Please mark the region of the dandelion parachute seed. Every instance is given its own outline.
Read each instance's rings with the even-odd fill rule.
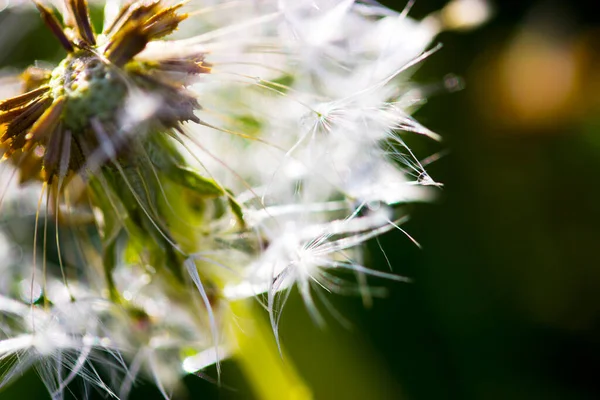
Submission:
[[[360,259],[360,244],[396,227],[407,218],[395,206],[405,202],[427,200],[433,182],[399,136],[403,130],[435,137],[408,115],[421,98],[403,78],[408,69],[431,54],[425,50],[442,25],[434,16],[419,23],[373,2],[344,0],[303,1],[219,2],[198,10],[195,1],[176,3],[160,0],[106,2],[103,32],[95,32],[86,0],[65,0],[61,19],[49,6],[35,2],[43,20],[68,55],[53,69],[30,67],[21,76],[23,92],[0,102],[0,147],[3,152],[2,232],[0,247],[9,260],[13,248],[25,249],[19,263],[0,264],[0,352],[1,386],[33,364],[53,396],[60,396],[76,376],[116,397],[126,398],[138,373],[152,377],[165,397],[176,387],[182,373],[195,372],[229,355],[244,362],[244,344],[253,342],[232,334],[238,317],[252,316],[239,302],[257,297],[269,311],[275,338],[256,338],[260,348],[277,353],[277,330],[282,307],[293,287],[297,287],[316,323],[323,321],[316,299],[331,307],[319,290],[370,296],[376,293],[364,284],[366,275],[403,281],[402,277],[365,268]],[[11,223],[11,215],[35,213],[33,243],[27,243]],[[291,370],[277,373],[282,386],[302,385]],[[359,286],[343,279],[344,270],[358,276]]]

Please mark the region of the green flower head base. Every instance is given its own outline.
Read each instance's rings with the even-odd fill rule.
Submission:
[[[136,91],[159,100],[160,104],[150,116],[149,127],[154,128],[177,128],[184,121],[198,121],[193,112],[200,106],[194,96],[184,88],[190,76],[210,72],[209,67],[203,63],[203,53],[188,54],[180,58],[149,59],[141,55],[148,43],[173,32],[188,15],[177,13],[183,4],[166,6],[160,1],[126,3],[109,26],[99,36],[94,32],[90,20],[88,6],[85,0],[68,0],[64,19],[66,27],[59,22],[53,11],[38,3],[36,5],[44,21],[68,53],[66,58],[52,71],[32,67],[23,76],[27,93],[0,102],[0,141],[4,150],[4,159],[11,159],[20,170],[22,182],[33,178],[50,184],[56,176],[62,180],[70,174],[86,168],[98,168],[112,158],[121,156],[128,148],[129,140],[120,119],[128,94]]]

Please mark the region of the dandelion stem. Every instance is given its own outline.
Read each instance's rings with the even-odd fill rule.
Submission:
[[[256,397],[265,400],[278,400],[283,399],[306,400],[314,398],[312,393],[294,368],[290,359],[285,357],[282,349],[280,353],[269,323],[264,317],[262,309],[247,301],[242,300],[231,303],[231,310],[237,326],[233,326],[231,330],[232,339],[237,345],[237,351],[234,356],[255,393]]]

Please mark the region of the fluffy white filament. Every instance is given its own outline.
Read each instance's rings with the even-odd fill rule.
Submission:
[[[43,257],[10,242],[24,233],[10,223],[16,215],[32,218],[38,209],[40,221],[54,218],[44,213],[49,198],[36,187],[18,188],[12,169],[5,165],[0,172],[3,188],[0,213],[3,223],[0,250],[4,260],[0,266],[0,363],[7,365],[0,386],[34,364],[54,397],[58,398],[77,374],[114,397],[126,397],[138,372],[153,377],[165,396],[180,376],[217,362],[232,351],[221,332],[227,302],[261,295],[276,333],[283,304],[292,288],[297,287],[316,323],[323,322],[318,305],[322,290],[338,293],[368,293],[368,288],[355,284],[356,276],[371,276],[403,281],[407,278],[367,268],[361,261],[361,244],[396,227],[407,218],[396,210],[400,204],[431,199],[435,183],[401,138],[408,132],[437,138],[409,116],[424,99],[409,80],[412,69],[439,48],[430,43],[443,26],[438,17],[419,22],[370,1],[327,0],[191,1],[184,8],[191,15],[169,41],[150,43],[138,59],[156,60],[204,52],[212,72],[200,76],[190,87],[203,108],[196,113],[200,124],[188,123],[173,139],[189,166],[229,190],[243,211],[246,233],[233,231],[233,214],[205,214],[203,225],[188,239],[194,249],[184,263],[199,296],[171,290],[168,281],[152,277],[152,265],[132,265],[121,259],[113,272],[115,284],[134,311],[109,302],[100,272],[92,268],[80,278],[63,278],[56,267],[41,261]],[[147,129],[143,121],[160,110],[162,100],[133,93],[119,114],[124,139]],[[20,289],[43,288],[46,306],[28,304],[40,297],[15,292],[13,282],[31,282]],[[86,254],[91,245],[77,238],[59,238],[55,241]],[[111,21],[122,2],[109,0],[105,7],[105,21]],[[110,147],[85,167],[91,170],[115,154]],[[68,261],[93,264],[98,261],[77,256]],[[181,358],[182,350],[193,348],[198,354]],[[94,218],[71,209],[75,218]],[[96,222],[101,230],[108,223],[97,217]],[[207,287],[206,280],[221,283]]]

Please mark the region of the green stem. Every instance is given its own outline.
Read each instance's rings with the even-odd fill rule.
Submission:
[[[232,329],[232,341],[238,346],[234,357],[244,374],[258,399],[267,400],[280,400],[284,399],[303,400],[313,399],[312,393],[294,368],[289,358],[284,357],[283,351],[280,353],[271,328],[267,321],[262,314],[263,310],[248,301],[237,301],[230,304],[235,320]]]

